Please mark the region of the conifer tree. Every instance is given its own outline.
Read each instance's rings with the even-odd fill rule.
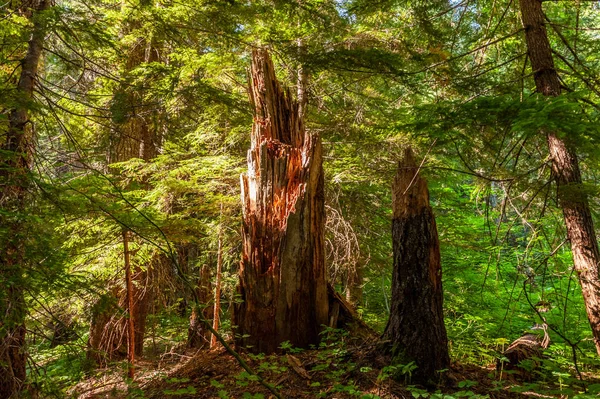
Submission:
[[[568,139],[561,137],[560,132],[546,129],[539,132],[546,136],[554,180],[557,185],[560,205],[562,209],[573,256],[574,268],[577,273],[582,290],[589,322],[591,327],[597,352],[600,356],[600,255],[588,198],[582,187],[582,179],[575,144]],[[537,92],[544,96],[555,97],[561,95],[562,85],[554,63],[552,49],[547,34],[545,17],[541,0],[519,0],[521,15],[525,33],[527,48]]]
[[[50,0],[36,0],[21,4],[21,11],[29,15],[32,22],[32,28],[26,52],[21,62],[19,78],[16,87],[17,103],[9,112],[9,119],[6,136],[1,144],[0,167],[0,205],[3,210],[0,222],[3,230],[0,239],[0,284],[2,288],[0,294],[0,397],[13,398],[25,387],[26,377],[26,351],[25,340],[26,330],[25,321],[27,310],[24,297],[25,279],[25,271],[28,261],[24,246],[25,216],[28,203],[31,199],[30,189],[31,185],[30,176],[35,137],[29,112],[31,105],[46,33],[46,17],[43,12],[50,7]]]

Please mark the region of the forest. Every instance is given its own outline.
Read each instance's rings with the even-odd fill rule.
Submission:
[[[484,399],[489,398],[594,398],[600,396],[600,253],[596,230],[600,223],[600,1],[588,0],[8,0],[0,3],[0,399],[33,398],[362,398]]]

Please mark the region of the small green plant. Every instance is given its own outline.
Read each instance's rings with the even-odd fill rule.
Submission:
[[[406,364],[395,364],[386,366],[382,368],[376,380],[380,383],[390,378],[397,380],[399,380],[401,376],[404,376],[405,384],[409,383],[412,377],[412,372],[418,368],[413,360]]]
[[[458,387],[461,388],[469,388],[474,386],[478,384],[476,381],[466,380],[458,382]]]
[[[211,380],[210,383],[210,385],[218,389],[219,389],[217,393],[218,397],[221,399],[228,399],[229,397],[228,393],[222,388],[226,387],[221,383],[215,380]]]
[[[397,366],[393,365],[390,365],[386,366],[381,369],[377,378],[377,383],[381,383],[395,375],[397,371]]]
[[[285,341],[280,344],[280,350],[281,348],[284,352],[293,354],[300,353],[304,351],[304,349],[295,347],[289,342],[291,341]]]
[[[407,389],[412,395],[415,399],[422,398],[428,398],[430,394],[426,391],[426,390],[425,390],[411,385],[407,386]]]
[[[241,371],[236,377],[235,375],[236,380],[236,384],[243,387],[248,386],[249,382],[254,381],[258,381],[259,377],[255,375],[251,374],[250,374],[246,371]]]
[[[163,390],[164,395],[175,396],[193,394],[197,392],[195,387],[193,386],[187,386],[187,387],[176,389],[178,390]]]

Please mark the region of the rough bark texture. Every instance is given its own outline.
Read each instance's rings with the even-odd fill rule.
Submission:
[[[138,158],[148,161],[158,156],[162,141],[161,126],[162,126],[161,115],[156,109],[154,104],[149,105],[144,98],[144,94],[125,86],[115,94],[115,107],[116,113],[113,118],[117,125],[115,130],[118,134],[111,138],[109,148],[108,163],[127,161],[133,158]],[[156,62],[160,60],[160,56],[157,44],[147,38],[139,38],[129,51],[126,65],[124,78],[128,80],[128,74],[143,63]],[[136,28],[138,24],[131,22],[130,29]]]
[[[16,397],[24,387],[26,376],[25,319],[27,308],[23,294],[23,272],[26,261],[23,243],[23,223],[21,215],[24,211],[28,198],[29,174],[33,147],[33,131],[28,110],[31,101],[44,41],[45,25],[43,18],[38,15],[50,6],[50,2],[46,0],[39,0],[29,3],[33,11],[33,29],[25,56],[21,63],[21,71],[17,85],[18,105],[9,112],[9,120],[6,138],[1,147],[0,158],[0,207],[3,211],[0,220],[3,235],[0,239],[0,293],[0,397],[5,398]]]
[[[562,209],[573,255],[574,267],[578,275],[589,321],[593,334],[597,351],[600,355],[600,295],[599,272],[600,256],[587,196],[582,189],[582,180],[577,157],[573,144],[559,137],[555,131],[546,133],[554,178],[557,184],[560,204]],[[520,0],[521,13],[529,57],[532,66],[537,91],[543,95],[553,97],[561,94],[561,86],[559,77],[555,68],[551,49],[546,30],[541,0]]]
[[[196,307],[192,308],[192,313],[190,317],[190,325],[188,331],[188,348],[204,348],[209,346],[211,334],[199,317],[198,311],[202,311],[202,316],[207,320],[211,320],[213,317],[213,308],[210,304],[212,299],[211,276],[209,265],[204,265],[201,270],[197,291],[198,303],[206,306],[203,310]]]
[[[253,352],[275,352],[283,341],[290,341],[294,346],[303,347],[318,343],[320,327],[328,322],[328,304],[324,257],[324,186],[320,137],[306,133],[302,120],[298,113],[298,104],[292,100],[289,90],[284,91],[276,79],[272,62],[266,50],[253,51],[251,74],[250,99],[254,109],[254,121],[248,160],[248,172],[241,176],[243,215],[243,247],[238,291],[243,302],[234,307],[234,323],[236,327],[236,346],[249,348]]]
[[[394,264],[393,269],[391,307],[390,316],[383,338],[387,341],[385,349],[404,364],[413,360],[418,367],[413,374],[413,380],[420,382],[437,381],[437,371],[449,367],[448,341],[444,322],[442,304],[443,299],[439,243],[434,215],[429,204],[429,195],[426,181],[420,177],[411,150],[407,149],[399,167],[393,186],[393,215],[392,228]]]

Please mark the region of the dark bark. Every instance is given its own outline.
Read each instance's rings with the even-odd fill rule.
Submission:
[[[448,344],[442,309],[443,297],[439,243],[435,219],[429,203],[429,195],[426,181],[418,175],[418,169],[413,158],[411,150],[407,148],[404,158],[400,163],[393,187],[393,219],[392,223],[393,255],[394,260],[390,317],[383,336],[386,341],[384,350],[392,354],[395,362],[407,363],[413,360],[418,367],[413,374],[413,381],[421,382],[438,381],[438,371],[447,368],[449,364]]]
[[[211,320],[213,317],[213,307],[211,306],[212,296],[210,268],[205,264],[201,269],[200,276],[196,293],[198,299],[198,303],[205,307],[202,309],[195,307],[192,309],[192,313],[190,317],[190,325],[188,331],[188,348],[204,348],[209,346],[211,333],[206,327],[197,313],[201,311],[205,320]]]
[[[33,10],[33,29],[25,56],[21,62],[21,70],[17,85],[18,105],[9,111],[9,121],[5,140],[2,144],[0,159],[0,206],[3,211],[0,220],[0,225],[4,230],[0,245],[0,321],[0,397],[7,398],[18,395],[25,385],[26,376],[25,319],[27,308],[23,294],[24,279],[23,270],[27,261],[23,241],[24,224],[22,215],[25,211],[28,199],[29,174],[33,148],[33,131],[29,117],[29,104],[33,97],[33,91],[43,47],[46,26],[43,18],[39,15],[51,5],[48,0],[39,0],[29,3]]]
[[[544,131],[547,139],[553,174],[558,188],[560,205],[562,209],[573,256],[574,268],[578,275],[589,321],[593,334],[597,352],[600,354],[600,294],[599,273],[600,255],[587,196],[582,188],[582,180],[576,152],[573,144],[552,131]],[[537,91],[546,96],[553,97],[561,95],[561,86],[559,76],[555,68],[550,44],[545,26],[545,21],[541,0],[520,0],[521,13],[529,57],[532,67]]]
[[[238,291],[243,302],[234,307],[234,323],[236,327],[236,346],[248,347],[252,352],[275,352],[283,341],[290,341],[294,346],[303,347],[318,343],[321,325],[328,323],[328,305],[324,258],[324,186],[320,137],[305,132],[302,119],[298,113],[298,103],[292,100],[289,90],[284,91],[276,80],[273,64],[267,51],[253,51],[250,90],[250,99],[254,109],[254,119],[251,148],[248,154],[248,172],[241,176],[243,211],[243,247]]]

